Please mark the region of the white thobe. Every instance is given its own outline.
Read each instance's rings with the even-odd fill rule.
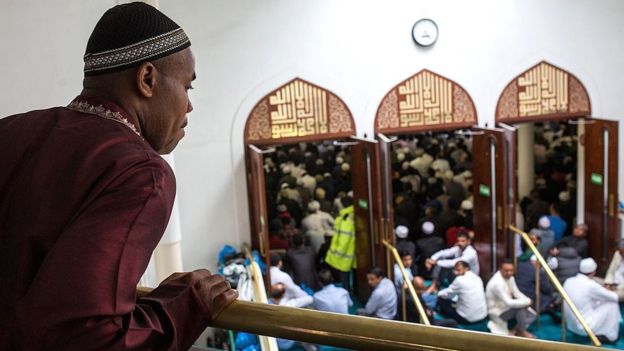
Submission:
[[[603,335],[612,340],[617,340],[619,333],[619,325],[621,317],[618,301],[618,297],[616,293],[605,288],[595,281],[584,274],[580,273],[575,276],[567,279],[564,284],[564,288],[572,301],[575,305],[585,320],[590,329],[597,335]],[[581,324],[576,318],[567,304],[565,304],[565,312],[568,329],[576,334],[583,335],[587,335]]]

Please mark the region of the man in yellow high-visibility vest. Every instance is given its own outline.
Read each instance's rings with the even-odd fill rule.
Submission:
[[[342,283],[343,287],[348,290],[351,290],[350,281],[350,274],[352,269],[356,268],[355,245],[355,219],[353,201],[352,196],[346,196],[340,200],[344,207],[339,213],[335,221],[334,228],[334,234],[324,261],[331,267],[333,272],[336,276],[336,280]]]

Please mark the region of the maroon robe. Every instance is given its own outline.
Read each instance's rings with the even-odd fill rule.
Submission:
[[[104,107],[99,116],[62,107],[30,112],[0,119],[0,350],[187,350],[209,323],[207,308],[193,287],[170,282],[162,284],[145,298],[136,299],[136,286],[167,225],[175,196],[175,177],[169,166],[150,146],[126,124],[105,118],[116,111],[137,127],[137,120],[112,103],[101,99],[80,96],[76,100]]]

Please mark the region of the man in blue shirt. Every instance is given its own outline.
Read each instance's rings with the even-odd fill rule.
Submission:
[[[367,278],[368,284],[374,289],[364,309],[359,309],[357,313],[384,319],[394,319],[396,315],[397,305],[397,296],[395,286],[388,278],[384,277],[383,270],[378,267],[373,267],[368,271]]]
[[[565,232],[567,224],[560,216],[561,206],[559,203],[553,203],[550,207],[550,215],[547,217],[550,221],[550,228],[555,234],[555,240],[556,242],[560,240]]]
[[[331,271],[327,269],[322,269],[318,274],[319,280],[323,288],[314,294],[314,308],[320,311],[333,312],[337,313],[348,314],[348,308],[353,305],[352,301],[347,290],[340,287],[336,287],[333,283],[333,279]]]

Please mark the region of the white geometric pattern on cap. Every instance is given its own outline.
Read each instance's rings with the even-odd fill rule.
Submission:
[[[186,44],[190,40],[181,27],[172,31],[124,47],[97,53],[86,54],[83,59],[85,64],[84,72],[90,72],[108,69],[130,64],[158,55]]]

